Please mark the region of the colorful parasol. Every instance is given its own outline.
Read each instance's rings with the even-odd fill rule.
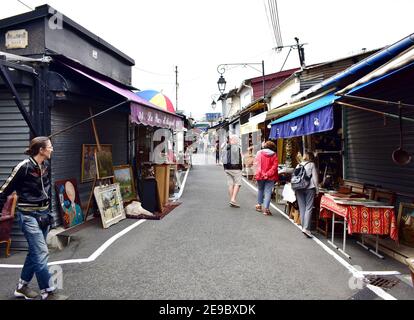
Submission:
[[[145,91],[140,91],[135,93],[140,97],[164,110],[174,113],[175,113],[175,110],[173,105],[171,101],[167,96],[160,92],[153,90],[143,90]]]

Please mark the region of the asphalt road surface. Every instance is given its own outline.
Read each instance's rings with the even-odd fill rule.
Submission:
[[[239,194],[240,209],[231,208],[228,203],[226,179],[222,167],[214,165],[194,165],[188,176],[184,193],[180,200],[182,204],[161,220],[144,222],[118,239],[92,262],[61,264],[63,272],[63,292],[73,299],[136,299],[141,300],[186,299],[237,299],[290,300],[349,299],[360,291],[349,285],[352,274],[314,241],[305,237],[295,225],[273,209],[273,216],[265,216],[255,211],[256,192],[244,183]],[[138,221],[124,220],[104,231],[98,224],[84,229],[74,236],[70,245],[61,252],[51,253],[50,261],[87,258],[109,238]],[[361,248],[350,244],[350,251],[356,256],[351,264],[360,264],[364,270],[399,270],[404,273],[404,267],[391,259],[378,259]],[[0,268],[0,299],[11,299],[15,284],[19,277],[20,270]],[[25,254],[17,253],[8,259],[0,258],[0,264],[13,263],[23,263]],[[380,299],[374,294],[369,299]],[[35,279],[32,287],[36,288]],[[198,164],[203,162],[199,157]]]

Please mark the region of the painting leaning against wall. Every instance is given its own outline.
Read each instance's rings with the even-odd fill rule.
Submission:
[[[103,186],[95,187],[94,194],[101,216],[103,228],[107,228],[112,225],[126,218],[119,184],[115,183],[107,186]]]
[[[414,248],[414,204],[406,203],[400,203],[398,215],[397,222],[399,233],[399,239],[400,243]]]
[[[130,202],[134,200],[137,200],[137,196],[136,194],[134,181],[133,174],[131,166],[127,165],[123,165],[119,166],[116,166],[112,169],[114,169],[114,174],[115,182],[118,182],[120,184],[120,188],[123,201],[126,203]]]
[[[95,153],[97,149],[97,145],[91,144],[82,144],[82,153],[81,176],[81,183],[90,182],[88,181],[93,181],[97,174],[96,167]],[[112,145],[101,145],[101,149],[108,152],[112,155]]]
[[[84,222],[84,215],[81,206],[77,184],[76,179],[69,179],[65,180],[60,180],[55,182],[55,187],[57,198],[58,207],[62,218],[64,227],[69,228]]]

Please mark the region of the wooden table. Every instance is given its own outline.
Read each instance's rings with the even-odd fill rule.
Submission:
[[[346,232],[348,229],[348,234],[358,233],[363,234],[374,234],[377,236],[376,245],[376,251],[370,249],[365,245],[363,235],[362,242],[357,242],[362,246],[379,257],[384,258],[378,252],[378,241],[379,235],[389,235],[393,240],[398,241],[398,230],[393,207],[377,201],[364,199],[337,197],[333,195],[326,194],[322,196],[320,206],[320,216],[324,218],[332,218],[332,241],[327,241],[333,246],[350,259],[350,257],[346,252]],[[342,249],[338,248],[334,242],[334,237],[335,215],[341,216],[344,220],[343,244]]]

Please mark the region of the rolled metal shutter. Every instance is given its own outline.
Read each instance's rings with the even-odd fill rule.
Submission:
[[[405,166],[400,166],[394,163],[392,159],[392,152],[399,147],[399,123],[398,119],[387,118],[384,126],[384,118],[380,115],[369,112],[343,107],[345,144],[345,175],[345,179],[371,184],[381,188],[392,190],[404,194],[414,194],[414,161]],[[414,123],[403,121],[403,139],[404,149],[410,152],[414,152]],[[387,107],[376,106],[369,108],[390,113],[398,114],[398,110]],[[414,118],[414,111],[404,110],[403,116]]]
[[[16,165],[27,157],[24,153],[30,142],[30,131],[17,106],[11,94],[8,90],[2,89],[0,92],[0,187],[9,176],[12,170]],[[14,250],[27,250],[28,246],[27,242],[21,230],[17,221],[15,219],[11,235],[12,240],[11,247]],[[27,111],[30,112],[31,98],[31,93],[30,89],[19,88],[18,93]]]
[[[52,202],[54,221],[54,226],[62,225],[62,220],[56,205],[56,199],[54,186],[54,182],[59,180],[75,178],[77,182],[82,207],[86,207],[89,196],[91,192],[92,182],[85,183],[81,183],[81,166],[82,144],[96,144],[91,122],[88,122],[59,135],[55,136],[52,140],[54,148],[54,152],[52,156],[52,182],[53,186],[52,190]],[[128,164],[128,114],[117,112],[110,112],[95,119],[100,142],[102,144],[111,144],[112,148],[114,165]],[[69,104],[58,103],[51,109],[51,126],[52,134],[86,118],[90,116],[88,107],[80,106]]]

